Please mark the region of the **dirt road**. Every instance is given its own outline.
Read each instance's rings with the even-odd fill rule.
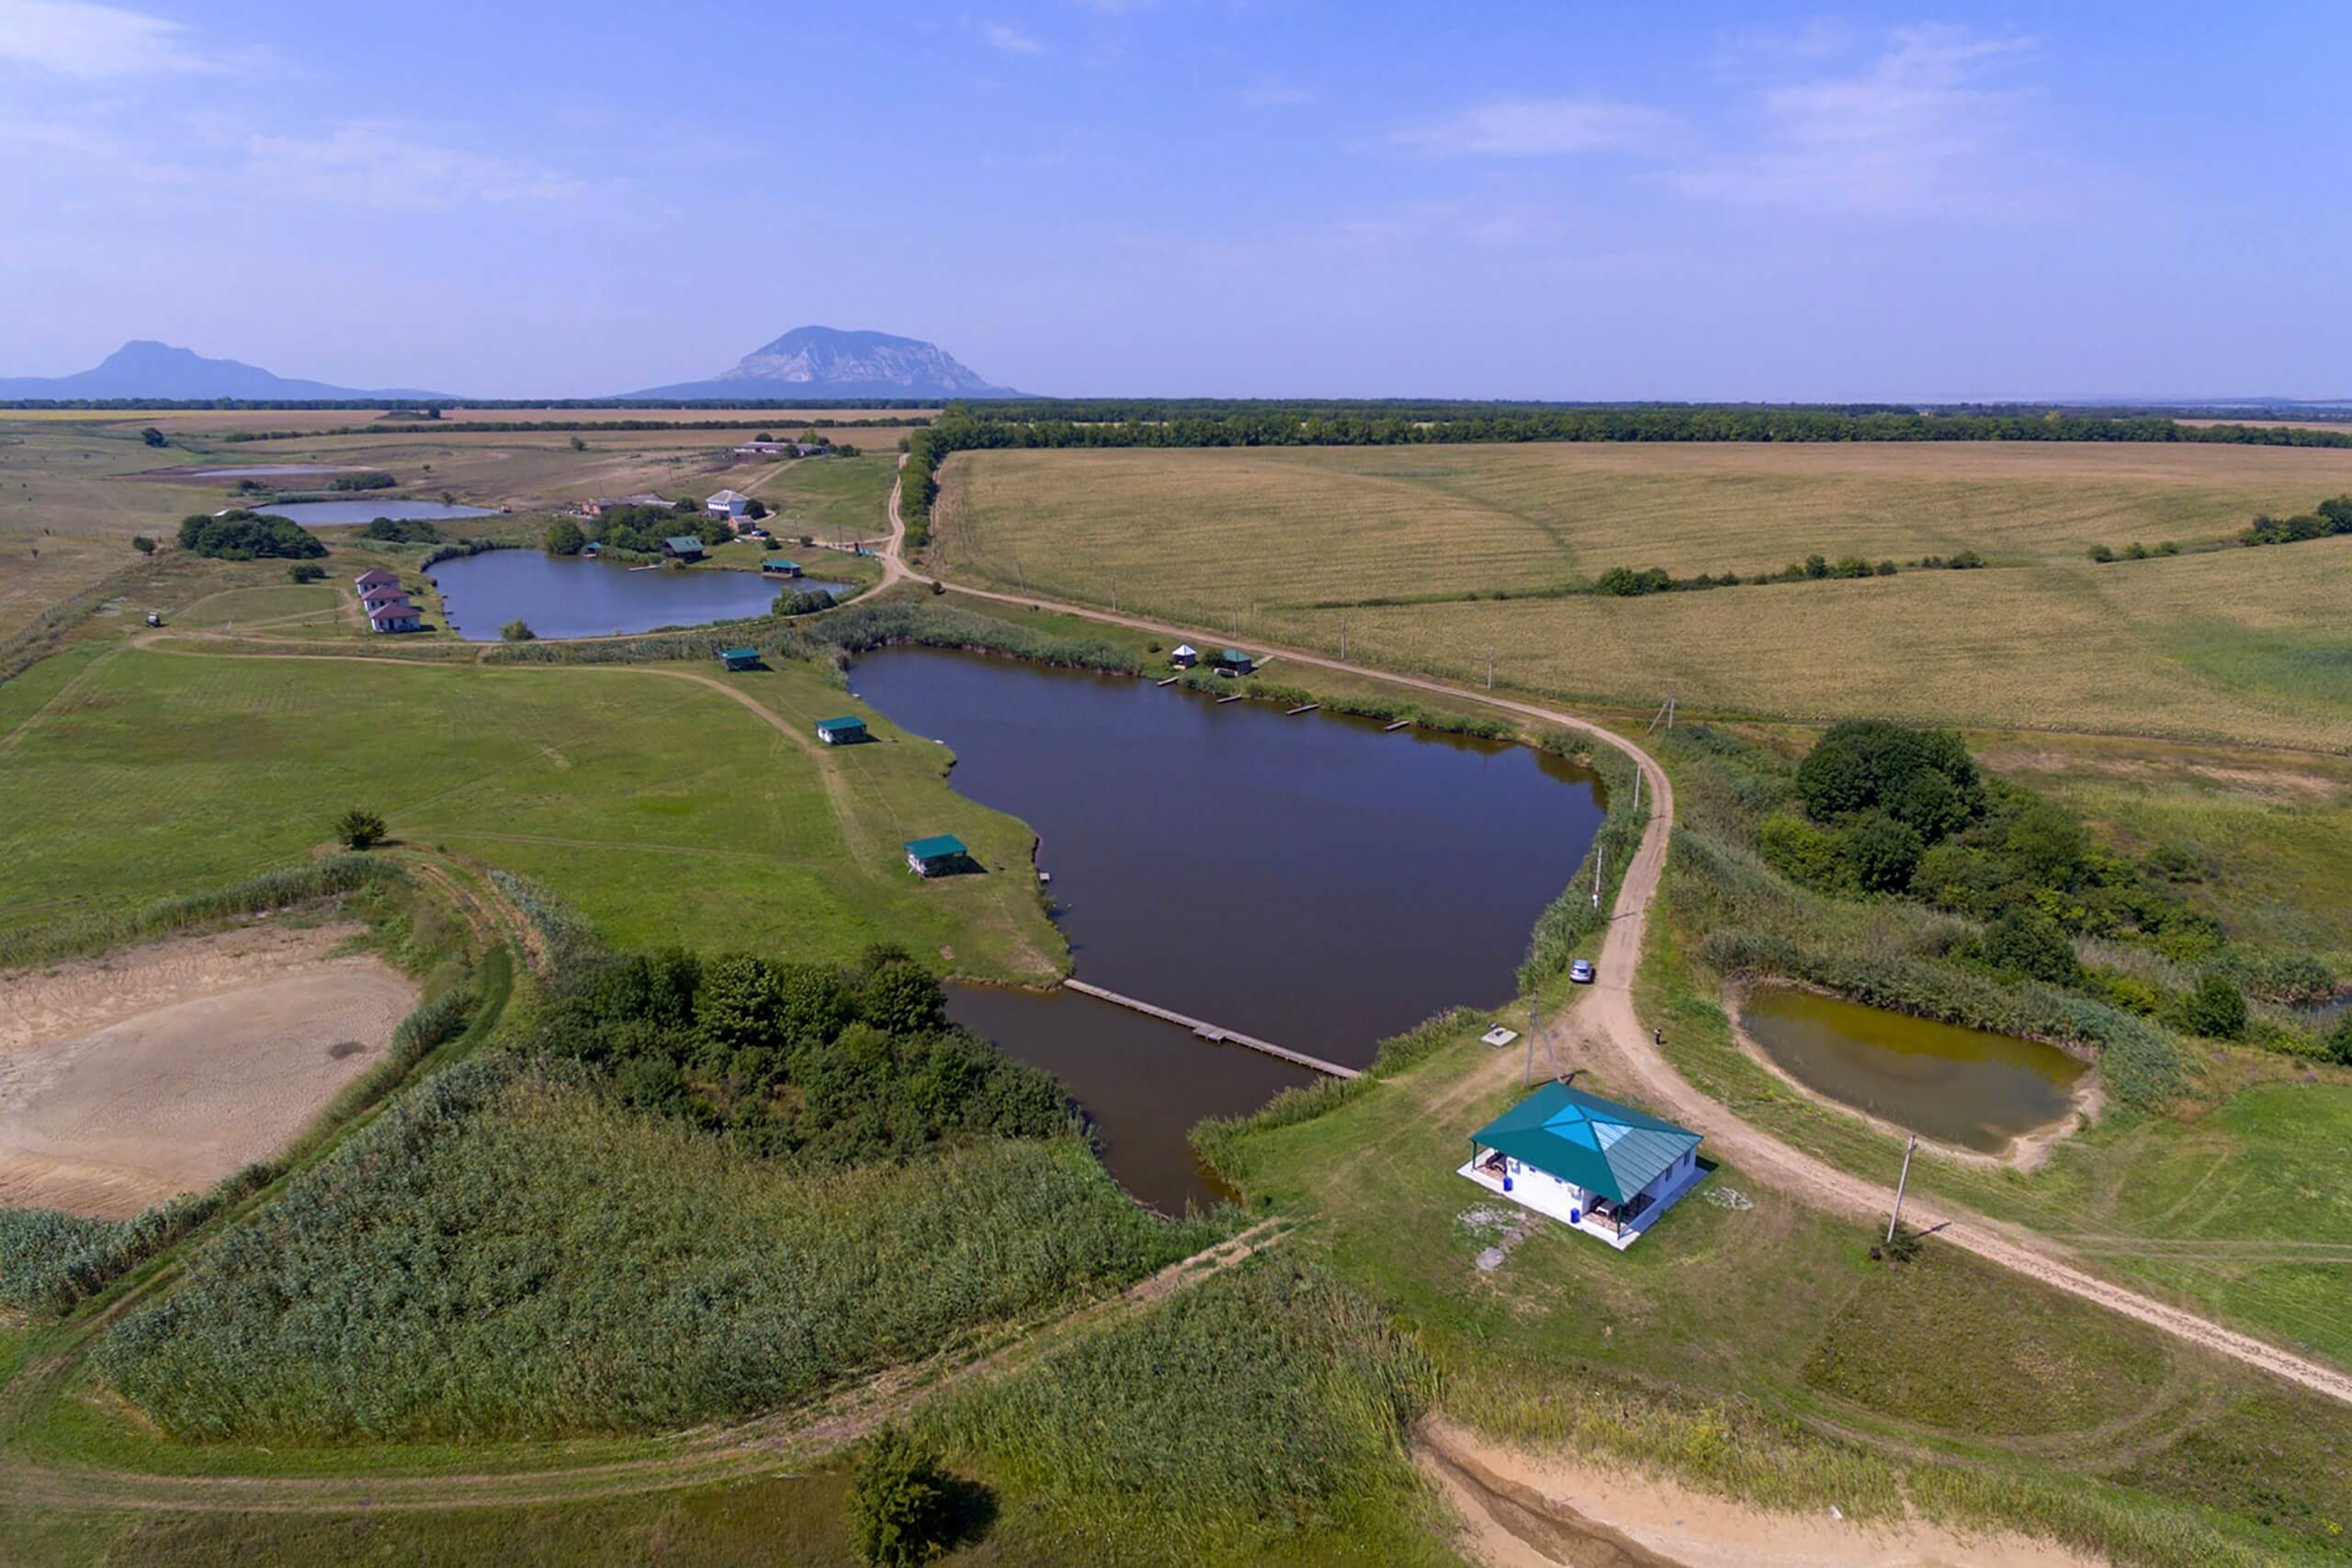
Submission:
[[[1644,836],[1623,881],[1599,958],[1599,980],[1582,1004],[1545,1029],[1557,1056],[1596,1068],[1618,1088],[1634,1091],[1652,1108],[1703,1134],[1715,1153],[1815,1207],[1881,1222],[1891,1211],[1894,1193],[1887,1185],[1851,1175],[1784,1143],[1697,1090],[1666,1060],[1639,1018],[1632,991],[1651,907],[1663,872],[1674,813],[1673,784],[1642,747],[1595,722],[1553,708],[1297,649],[1277,649],[1283,661],[1369,678],[1499,710],[1586,735],[1627,755],[1642,772],[1644,797],[1652,804]],[[1942,1225],[1941,1239],[2003,1267],[2346,1404],[2352,1404],[2352,1375],[2083,1271],[2058,1243],[1957,1206],[1912,1195],[1905,1202],[1906,1220],[1920,1226]],[[1072,604],[947,582],[955,592],[996,603],[1029,606],[1175,637],[1204,637],[1200,629]],[[889,497],[892,534],[884,552],[886,581],[897,580],[905,538],[899,490]],[[1498,1081],[1511,1070],[1503,1052],[1486,1071]]]

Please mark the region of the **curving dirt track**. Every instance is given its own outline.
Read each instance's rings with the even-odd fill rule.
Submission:
[[[1634,1091],[1653,1108],[1702,1133],[1734,1163],[1814,1206],[1866,1219],[1885,1217],[1894,1201],[1891,1187],[1847,1173],[1772,1136],[1691,1087],[1665,1058],[1638,1018],[1632,989],[1650,910],[1664,868],[1674,812],[1673,786],[1663,771],[1641,746],[1597,723],[1556,709],[1297,649],[1279,649],[1283,660],[1365,677],[1484,705],[1580,733],[1625,753],[1640,769],[1651,810],[1640,845],[1622,884],[1598,964],[1600,978],[1580,1005],[1545,1026],[1555,1054],[1598,1069],[1618,1088]],[[2082,1270],[2058,1243],[1959,1206],[1906,1196],[1905,1217],[1923,1227],[1942,1226],[1942,1238],[1989,1261],[2344,1404],[2352,1404],[2352,1375]],[[1197,629],[1073,604],[946,582],[956,592],[1001,604],[1043,607],[1102,623],[1182,637],[1202,636]],[[890,497],[891,536],[885,549],[886,573],[899,560],[905,537],[899,489]],[[1498,1060],[1471,1080],[1484,1087],[1509,1077],[1510,1053],[1497,1053]]]

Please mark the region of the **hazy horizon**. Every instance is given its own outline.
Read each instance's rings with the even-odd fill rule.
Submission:
[[[1320,5],[1082,0],[851,16],[713,4],[317,10],[274,0],[129,6],[0,0],[0,376],[65,376],[141,337],[345,387],[430,387],[475,397],[594,396],[709,376],[788,328],[811,322],[930,339],[989,380],[1048,394],[1804,401],[2352,396],[2339,254],[2352,220],[2312,180],[2352,143],[2335,104],[2352,20],[2315,4],[2232,16],[2181,5],[2084,4],[2058,16],[1986,4],[1864,15],[1699,4],[1666,20],[1518,6],[1446,20]]]

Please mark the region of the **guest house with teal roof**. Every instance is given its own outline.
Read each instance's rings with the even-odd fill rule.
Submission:
[[[1472,1157],[1459,1174],[1521,1205],[1623,1250],[1702,1179],[1708,1169],[1696,1156],[1702,1134],[1556,1081],[1539,1089],[1471,1135]]]

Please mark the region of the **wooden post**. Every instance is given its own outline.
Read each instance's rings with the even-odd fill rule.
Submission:
[[[1886,1235],[1886,1244],[1891,1246],[1895,1235],[1907,1182],[1908,1169],[1918,1140],[1916,1133],[1910,1135],[1906,1147],[1894,1207]]]
[[[1487,689],[1491,690],[1494,682],[1494,649],[1490,647],[1487,661],[1487,675],[1486,683]]]
[[[1347,660],[1348,635],[1347,617],[1344,612],[1340,615],[1340,658],[1343,662]]]

